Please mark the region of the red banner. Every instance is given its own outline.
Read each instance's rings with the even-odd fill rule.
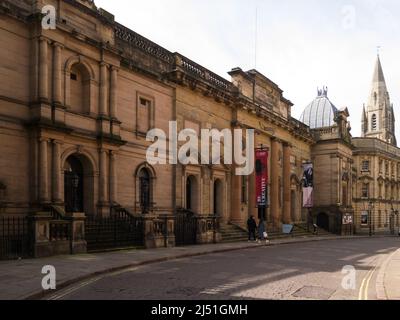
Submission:
[[[269,154],[267,150],[258,149],[260,150],[256,150],[255,158],[256,164],[255,162],[256,178],[256,203],[258,207],[266,207],[268,202],[267,199],[268,174],[268,158]]]

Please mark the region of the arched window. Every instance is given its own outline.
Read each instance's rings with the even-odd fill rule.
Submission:
[[[84,65],[80,63],[76,63],[78,64],[73,65],[70,72],[70,110],[80,113],[88,113],[90,109],[89,102],[90,104],[90,74]]]
[[[377,118],[376,114],[373,114],[371,120],[371,131],[376,131],[377,129]]]
[[[140,170],[138,178],[139,180],[139,201],[141,210],[143,214],[145,214],[149,212],[151,205],[151,179],[150,172],[145,168],[144,168]]]

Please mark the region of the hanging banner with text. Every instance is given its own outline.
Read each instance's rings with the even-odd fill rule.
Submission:
[[[306,208],[312,208],[313,206],[313,164],[307,163],[309,164],[304,164],[303,168],[304,172],[303,179],[303,207]]]
[[[267,197],[268,175],[268,157],[269,155],[268,150],[260,149],[256,151],[255,158],[256,164],[255,162],[256,176],[256,203],[258,207],[267,207]]]

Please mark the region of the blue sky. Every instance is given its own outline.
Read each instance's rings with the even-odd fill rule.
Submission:
[[[313,100],[317,92],[317,87],[329,86],[328,96],[338,108],[348,107],[351,115],[352,132],[353,136],[359,136],[362,105],[367,102],[377,51],[376,47],[381,45],[380,54],[388,88],[397,117],[397,137],[400,138],[400,70],[398,62],[400,55],[399,35],[400,31],[400,2],[396,0],[263,0],[149,0],[143,1],[121,0],[95,0],[96,5],[114,14],[117,21],[172,51],[177,51],[229,80],[227,72],[235,66],[247,70],[255,67],[281,87],[285,96],[294,103],[293,115],[298,118],[306,105]],[[255,62],[255,31],[256,11],[258,12],[257,35],[257,66]]]

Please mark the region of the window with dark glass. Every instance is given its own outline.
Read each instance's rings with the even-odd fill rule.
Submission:
[[[369,184],[363,184],[362,189],[362,198],[368,198],[369,196]]]
[[[368,160],[364,160],[363,162],[362,160],[362,171],[365,172],[370,170],[370,162]]]
[[[139,188],[140,206],[143,214],[144,213],[148,213],[150,208],[150,203],[151,181],[149,171],[146,169],[142,169],[139,174]]]

